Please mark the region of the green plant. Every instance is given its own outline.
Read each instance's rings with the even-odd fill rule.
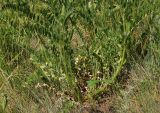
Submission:
[[[0,87],[6,88],[4,84],[11,85],[14,93],[19,92],[33,96],[26,98],[30,100],[40,100],[38,103],[44,102],[44,100],[40,99],[41,95],[47,98],[45,106],[49,106],[53,103],[49,100],[51,95],[50,89],[55,88],[56,92],[60,92],[66,96],[70,97],[75,101],[80,102],[97,100],[102,95],[106,93],[118,84],[117,90],[122,84],[119,82],[128,75],[123,73],[124,70],[131,71],[127,66],[131,67],[134,61],[143,63],[143,61],[152,59],[151,65],[159,65],[159,57],[158,59],[159,45],[159,6],[160,2],[157,0],[144,0],[140,1],[128,0],[127,1],[121,0],[83,0],[79,1],[73,0],[47,0],[49,1],[41,0],[1,0],[0,11],[0,38],[1,36],[0,45],[0,68],[3,72],[7,81],[0,83]],[[44,94],[41,91],[39,95],[34,94],[38,92],[35,88],[39,84],[44,84],[47,86],[46,90],[48,94]],[[50,107],[44,107],[49,113],[52,108]],[[21,96],[20,100],[26,101],[22,99],[27,95]],[[65,109],[65,111],[69,110],[72,105]],[[21,105],[17,107],[17,109],[22,106]],[[69,101],[71,104],[73,101]]]

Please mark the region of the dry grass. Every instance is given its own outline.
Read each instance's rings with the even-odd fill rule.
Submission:
[[[159,87],[160,83],[159,74],[155,76],[151,71],[151,69],[149,69],[153,67],[147,68],[145,68],[141,65],[136,65],[136,66],[131,72],[131,78],[126,86],[126,89],[121,90],[120,94],[116,100],[117,100],[116,103],[117,113],[154,113],[158,113],[160,110],[160,98]],[[158,80],[155,80],[156,79]]]

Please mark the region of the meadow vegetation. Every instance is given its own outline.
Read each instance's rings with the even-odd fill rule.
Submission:
[[[105,113],[158,113],[160,110],[160,27],[160,0],[71,0],[0,0],[0,113],[71,113],[98,113],[100,112]],[[95,106],[102,106],[99,102],[104,99],[110,100],[103,102],[103,109],[99,109]]]

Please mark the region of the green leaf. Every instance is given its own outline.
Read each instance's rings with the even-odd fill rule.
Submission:
[[[87,81],[87,83],[89,87],[94,87],[98,82],[99,84],[100,80],[91,80]]]
[[[0,99],[0,108],[1,108],[0,112],[2,112],[3,113],[5,110],[7,106],[7,95],[2,93],[1,92]]]

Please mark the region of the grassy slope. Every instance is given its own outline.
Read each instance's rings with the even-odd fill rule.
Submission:
[[[159,29],[160,22],[159,5],[160,4],[158,0],[149,1],[151,0],[134,1],[132,0],[125,1],[121,0],[108,1],[110,0],[96,0],[95,2],[91,1],[82,0],[78,2],[75,0],[64,1],[50,0],[46,1],[40,0],[29,1],[8,0],[1,0],[0,11],[0,38],[0,88],[1,96],[0,100],[2,104],[0,110],[4,112],[11,112],[15,113],[22,112],[69,112],[77,102],[95,102],[103,94],[112,89],[116,90],[117,95],[118,95],[116,100],[118,102],[116,110],[118,112],[153,112],[158,111],[159,99],[159,94],[158,90],[159,86],[159,60],[160,62],[159,38],[160,34]],[[123,79],[130,73],[124,71],[131,71],[131,78],[128,84],[122,83]],[[126,84],[126,88],[122,89],[122,85]],[[136,67],[136,62],[141,66]],[[147,94],[151,96],[151,98],[147,98]],[[151,93],[145,92],[149,89]],[[127,89],[129,87],[134,90]],[[137,69],[140,67],[143,69]]]

